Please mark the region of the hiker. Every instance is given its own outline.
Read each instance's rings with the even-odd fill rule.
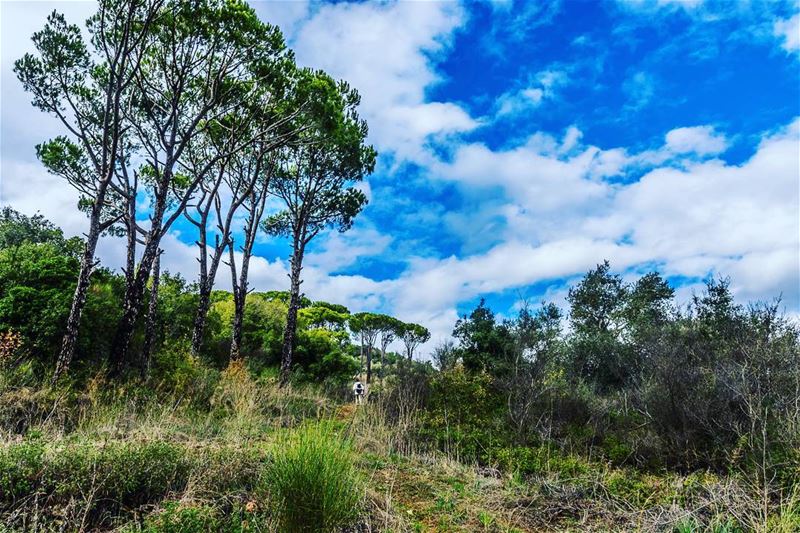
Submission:
[[[356,405],[361,405],[363,402],[365,393],[365,389],[364,385],[359,381],[361,380],[356,380],[353,386],[353,392],[355,397],[355,401]]]

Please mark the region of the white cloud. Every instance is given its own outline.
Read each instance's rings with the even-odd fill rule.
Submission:
[[[416,268],[425,288],[419,298],[428,305],[453,293],[467,299],[481,293],[496,292],[536,282],[578,274],[596,262],[608,257],[618,270],[655,262],[669,275],[703,277],[713,272],[734,276],[734,288],[741,298],[769,298],[782,292],[790,307],[798,306],[800,279],[800,204],[800,118],[781,131],[766,134],[754,155],[741,165],[730,165],[718,160],[700,162],[684,161],[682,167],[655,167],[636,182],[612,187],[593,178],[592,161],[606,153],[623,162],[630,159],[616,152],[584,147],[576,156],[564,159],[554,153],[543,155],[525,147],[495,152],[482,145],[463,146],[450,165],[440,168],[442,176],[470,186],[502,188],[507,203],[496,210],[507,218],[507,241],[482,254],[462,259],[448,258]],[[704,140],[705,152],[723,149],[711,134],[696,136]]]
[[[310,266],[316,267],[326,272],[333,272],[352,265],[361,259],[376,256],[384,253],[392,242],[392,236],[380,234],[375,228],[358,226],[345,233],[331,232],[320,238],[321,243],[315,243],[318,251],[308,254],[305,263]]]
[[[538,107],[544,96],[544,90],[539,88],[527,88],[515,93],[505,93],[498,98],[496,116],[503,116],[511,114],[515,114],[528,109]]]
[[[666,148],[671,151],[678,154],[691,153],[695,153],[699,155],[712,155],[722,153],[727,147],[727,142],[725,136],[718,133],[710,126],[699,126],[695,127],[683,127],[674,129],[668,132],[665,137]]]
[[[499,118],[525,112],[540,106],[545,99],[551,99],[557,96],[556,89],[567,83],[568,77],[565,71],[551,69],[542,71],[533,76],[528,85],[521,89],[509,91],[498,97],[495,106],[495,117]]]
[[[788,52],[795,52],[800,50],[800,12],[789,19],[783,19],[776,21],[773,27],[773,32],[782,42],[782,47]]]
[[[463,109],[453,102],[427,102],[424,90],[441,80],[432,61],[449,48],[451,33],[464,22],[465,16],[458,3],[440,2],[398,2],[394,3],[335,4],[321,7],[297,33],[291,43],[301,64],[323,69],[335,76],[346,80],[362,94],[361,112],[370,124],[370,138],[380,151],[392,151],[402,158],[417,159],[426,157],[423,146],[428,136],[453,134],[474,129],[479,124]]]

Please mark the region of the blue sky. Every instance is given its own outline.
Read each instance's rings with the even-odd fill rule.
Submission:
[[[731,2],[695,1],[571,2],[406,2],[358,3],[254,2],[261,17],[282,27],[301,64],[322,68],[359,88],[372,142],[381,154],[377,170],[363,186],[371,201],[351,232],[320,237],[307,261],[305,289],[311,298],[338,301],[356,309],[384,311],[430,326],[435,341],[447,336],[456,318],[483,297],[501,314],[510,313],[520,299],[563,301],[567,285],[604,258],[628,279],[655,267],[669,277],[685,301],[708,275],[728,275],[740,301],[782,296],[790,314],[800,311],[800,8],[797,2]],[[59,132],[57,126],[32,109],[10,70],[12,61],[26,51],[30,35],[54,6],[79,22],[92,10],[92,3],[2,2],[2,175],[0,200],[29,213],[38,210],[77,235],[85,223],[74,211],[75,195],[56,178],[46,175],[33,157],[33,145]],[[262,237],[251,280],[262,290],[287,287],[285,243]],[[190,225],[176,225],[164,263],[189,279],[196,277]],[[122,262],[122,242],[106,239],[100,254],[109,265]]]

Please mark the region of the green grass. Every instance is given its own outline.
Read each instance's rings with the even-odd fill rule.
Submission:
[[[265,486],[270,496],[281,531],[300,532],[328,531],[354,522],[358,517],[364,495],[363,483],[355,465],[355,459],[351,441],[336,432],[330,424],[318,423],[305,425],[287,433],[275,443],[272,461],[265,473]]]

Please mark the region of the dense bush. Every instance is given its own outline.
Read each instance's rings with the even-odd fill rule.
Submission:
[[[172,491],[183,489],[187,482],[192,463],[185,450],[176,444],[158,441],[139,443],[110,443],[100,446],[92,444],[72,444],[56,449],[48,449],[39,438],[31,441],[8,445],[0,451],[0,502],[6,510],[30,500],[35,495],[55,513],[77,497],[82,501],[85,514],[91,522],[97,523],[124,510],[161,499]]]
[[[421,418],[420,435],[443,450],[525,471],[538,469],[536,450],[544,442],[554,443],[566,452],[601,456],[616,464],[649,468],[712,469],[723,473],[735,468],[760,482],[790,488],[797,483],[800,416],[796,403],[800,393],[800,337],[796,323],[780,314],[778,304],[736,305],[727,280],[709,280],[704,292],[695,296],[687,308],[678,308],[672,301],[672,290],[658,274],[651,273],[628,285],[604,263],[587,274],[570,292],[570,331],[562,333],[560,313],[549,304],[534,312],[525,307],[515,319],[498,322],[483,302],[455,325],[456,347],[445,347],[438,357],[444,368],[430,380],[431,391]]]

